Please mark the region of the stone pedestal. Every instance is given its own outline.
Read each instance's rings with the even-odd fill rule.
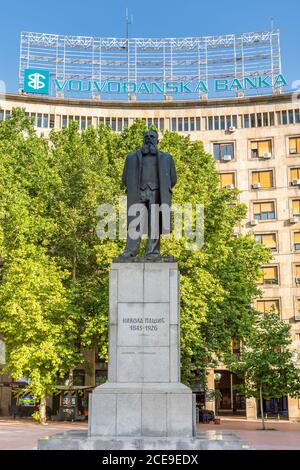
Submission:
[[[90,398],[89,421],[89,434],[75,431],[39,440],[37,449],[44,450],[64,449],[71,450],[149,450],[242,449],[246,447],[231,433],[212,431],[195,433],[195,407],[191,390],[180,382],[180,336],[179,313],[179,274],[177,264],[173,262],[139,262],[113,263],[110,271],[109,356],[108,381],[95,389]]]
[[[179,303],[179,271],[176,263],[141,262],[139,263],[113,263],[110,274],[109,358],[108,382],[96,388],[91,396],[89,415],[89,434],[92,438],[96,436],[135,437],[193,437],[193,409],[192,390],[180,383],[180,346]]]

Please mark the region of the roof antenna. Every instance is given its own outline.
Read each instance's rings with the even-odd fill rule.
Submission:
[[[274,28],[274,19],[275,18],[271,17],[271,29],[273,32]]]
[[[126,8],[126,38],[128,41],[129,37],[129,26],[133,24],[133,15],[131,14],[129,19],[129,15],[128,8]]]

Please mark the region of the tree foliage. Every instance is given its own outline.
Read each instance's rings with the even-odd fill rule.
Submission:
[[[118,135],[102,125],[79,132],[77,123],[73,122],[68,128],[51,132],[50,141],[36,135],[31,123],[22,110],[13,110],[11,119],[0,124],[0,258],[4,259],[0,297],[1,332],[7,345],[8,367],[14,375],[28,376],[47,391],[55,374],[76,365],[81,359],[75,344],[80,342],[83,347],[99,346],[101,358],[107,358],[108,278],[111,260],[123,250],[124,240],[100,240],[96,233],[97,220],[96,211],[99,204],[110,203],[118,207],[119,196],[124,195],[121,179],[125,156],[141,146],[146,125],[142,121],[138,121]],[[205,217],[205,241],[202,249],[192,251],[187,247],[185,239],[175,240],[173,236],[162,241],[162,254],[175,256],[178,260],[181,276],[181,362],[183,382],[190,383],[215,358],[230,350],[232,337],[243,339],[252,328],[255,314],[251,306],[254,297],[260,294],[255,284],[262,264],[268,261],[269,253],[249,236],[232,236],[234,228],[240,225],[246,214],[246,207],[238,203],[238,191],[221,188],[212,156],[204,151],[202,143],[167,131],[160,141],[159,148],[174,155],[179,181],[174,190],[173,203],[203,204]],[[50,371],[42,382],[45,370]],[[23,317],[26,324],[22,329]]]
[[[240,357],[238,361],[232,357],[228,357],[227,361],[231,371],[234,372],[245,381],[242,385],[237,386],[238,391],[247,397],[254,397],[260,400],[262,420],[263,418],[262,399],[279,398],[287,395],[296,397],[300,395],[300,372],[293,362],[293,351],[291,347],[292,340],[290,333],[290,325],[280,319],[278,312],[272,311],[270,313],[258,315],[255,327],[249,333],[245,338],[242,347]]]

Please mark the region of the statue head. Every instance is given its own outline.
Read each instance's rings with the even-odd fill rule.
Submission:
[[[157,152],[158,137],[158,133],[155,129],[151,129],[147,131],[146,131],[144,135],[144,142],[143,146],[142,151],[143,154],[147,154],[151,153],[152,154],[156,154]]]

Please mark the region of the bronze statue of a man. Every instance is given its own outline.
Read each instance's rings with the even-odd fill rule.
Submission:
[[[136,257],[139,249],[142,234],[147,232],[148,238],[145,256],[148,259],[153,259],[160,258],[160,234],[170,233],[171,229],[171,200],[172,190],[177,180],[175,166],[172,156],[166,153],[159,151],[157,147],[158,141],[158,133],[154,130],[149,130],[144,135],[144,143],[141,149],[127,156],[123,173],[123,182],[126,188],[127,196],[127,227],[128,229],[126,247],[122,257],[127,258]],[[138,212],[141,216],[138,226],[134,226]],[[133,231],[131,225],[135,228]]]

